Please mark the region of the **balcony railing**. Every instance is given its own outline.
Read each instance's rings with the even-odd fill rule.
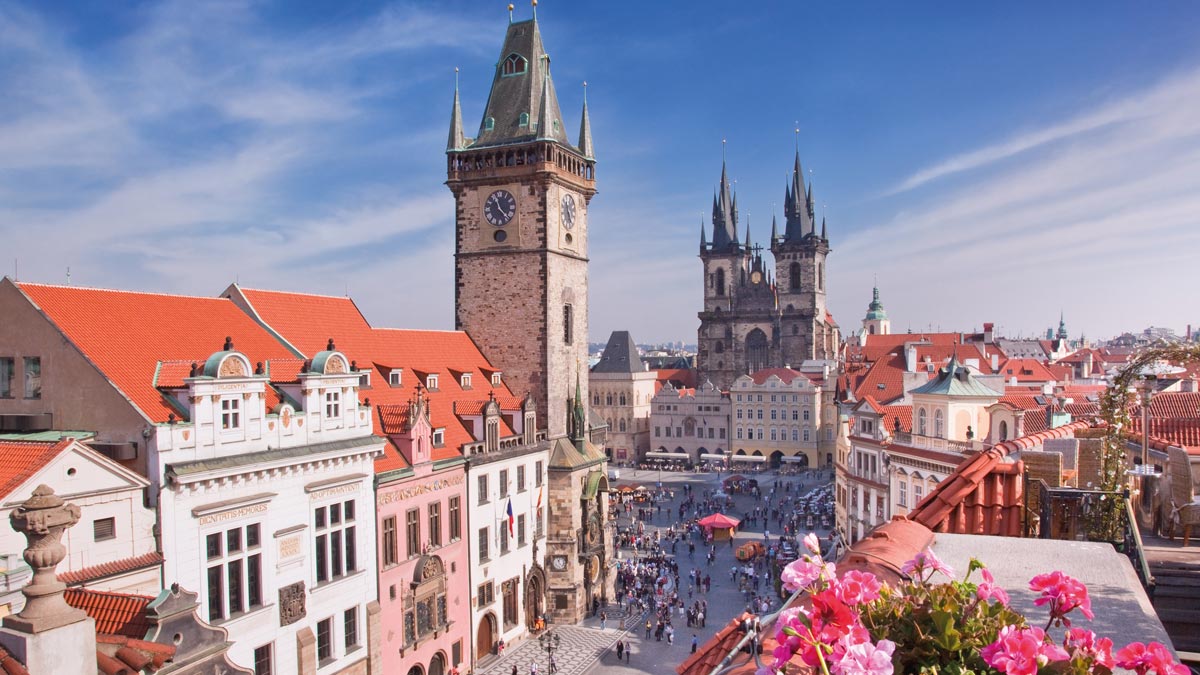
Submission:
[[[1155,582],[1150,572],[1132,505],[1127,494],[1120,492],[1049,487],[1042,480],[1035,480],[1036,489],[1026,489],[1026,536],[1048,539],[1106,542],[1128,557],[1143,586],[1152,598]],[[1118,505],[1116,527],[1111,527],[1113,499]]]
[[[959,441],[905,432],[896,432],[894,436],[894,442],[912,447],[950,452],[957,452],[962,453],[981,450],[983,445],[978,441]]]

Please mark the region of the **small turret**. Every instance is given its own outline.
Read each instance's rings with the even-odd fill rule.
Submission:
[[[583,88],[583,108],[580,128],[578,148],[585,158],[594,159],[594,152],[587,101],[587,85],[585,81]]]
[[[447,146],[447,151],[459,150],[466,147],[466,141],[463,129],[462,117],[460,104],[458,80],[458,69],[456,68],[455,87],[452,110],[452,115]]]

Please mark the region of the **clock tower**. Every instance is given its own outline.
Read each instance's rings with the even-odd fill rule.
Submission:
[[[550,56],[545,52],[536,19],[509,23],[478,132],[473,139],[465,136],[458,91],[456,87],[447,150],[447,182],[456,202],[455,295],[455,327],[468,333],[514,392],[529,394],[547,428],[547,508],[545,564],[547,612],[554,622],[578,622],[596,604],[612,598],[611,536],[608,531],[606,459],[602,444],[603,429],[592,429],[587,412],[587,377],[580,374],[588,359],[588,211],[595,189],[595,158],[585,95],[577,143],[568,139],[550,70]]]
[[[511,389],[531,394],[552,438],[566,436],[571,377],[588,357],[588,206],[595,193],[595,162],[585,97],[577,144],[568,139],[550,70],[550,57],[545,51],[536,19],[509,23],[482,120],[475,138],[465,138],[457,88],[455,93],[447,152],[448,185],[456,200],[455,327],[468,333],[497,368]]]

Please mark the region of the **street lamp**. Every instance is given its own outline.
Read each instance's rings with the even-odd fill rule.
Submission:
[[[547,653],[548,663],[547,673],[555,673],[557,670],[553,655],[560,647],[561,637],[556,633],[544,633],[538,637],[538,641],[541,649]]]

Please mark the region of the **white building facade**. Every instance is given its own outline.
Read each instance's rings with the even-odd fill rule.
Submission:
[[[694,389],[677,389],[667,382],[653,398],[650,406],[651,448],[646,458],[652,461],[681,461],[693,464],[721,462],[727,461],[730,447],[730,418],[732,406],[728,395],[720,391],[709,381]]]

